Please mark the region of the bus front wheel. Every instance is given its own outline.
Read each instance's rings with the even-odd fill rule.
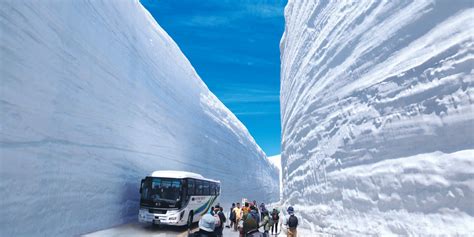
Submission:
[[[188,224],[187,222],[188,228],[189,230],[192,226],[193,222],[193,215],[194,215],[192,211],[189,213],[188,220]]]

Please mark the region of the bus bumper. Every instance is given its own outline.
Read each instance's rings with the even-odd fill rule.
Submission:
[[[187,225],[186,220],[183,220],[183,217],[184,211],[180,213],[180,212],[169,214],[163,214],[149,213],[148,209],[140,209],[139,212],[138,217],[138,221],[142,223],[160,224],[167,225],[180,225],[178,226]]]

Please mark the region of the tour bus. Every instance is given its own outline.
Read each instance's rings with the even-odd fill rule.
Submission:
[[[209,212],[210,207],[218,203],[220,192],[220,181],[205,178],[199,174],[189,172],[177,171],[156,171],[142,180],[140,188],[140,207],[138,217],[139,222],[156,224],[157,225],[171,225],[182,226],[186,225],[191,226],[192,223],[199,221],[204,214]]]

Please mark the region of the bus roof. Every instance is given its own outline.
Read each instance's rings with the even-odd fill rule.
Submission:
[[[196,179],[209,181],[216,182],[220,183],[220,181],[206,178],[199,174],[190,172],[182,171],[165,170],[161,170],[159,171],[155,171],[149,176],[152,177],[172,178],[179,178],[177,179],[188,178],[192,178]]]

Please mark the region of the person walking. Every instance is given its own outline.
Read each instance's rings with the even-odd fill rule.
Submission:
[[[232,228],[233,228],[234,224],[235,226],[236,219],[234,210],[235,206],[235,203],[232,203],[232,207],[230,209],[229,219],[230,221],[230,225],[227,227]]]
[[[273,225],[273,221],[269,214],[268,210],[264,210],[262,213],[262,221],[260,225],[261,226],[262,226],[264,230],[263,235],[265,237],[269,237],[269,231],[272,225]]]
[[[199,222],[199,229],[197,232],[189,234],[188,237],[217,237],[217,236],[214,231],[215,225],[215,218],[210,214],[208,213],[204,215]]]
[[[273,219],[273,225],[271,227],[271,231],[272,235],[274,234],[278,234],[278,230],[279,218],[280,218],[279,216],[279,212],[278,210],[274,208],[272,211],[271,216],[272,221]]]
[[[216,205],[214,209],[216,214],[214,215],[219,219],[219,223],[217,223],[214,229],[214,231],[217,237],[222,237],[223,233],[224,224],[226,220],[225,215],[224,215],[222,207]]]
[[[256,200],[253,200],[253,202],[249,204],[251,205],[248,207],[250,207],[254,206],[256,209],[258,213],[259,211],[258,205]]]
[[[215,226],[216,227],[221,225],[220,218],[218,216],[216,210],[217,210],[214,206],[210,208],[211,210],[210,209],[210,214],[214,217],[215,223],[214,227]]]
[[[266,210],[267,212],[267,210],[264,203],[261,203],[259,207],[262,221],[263,219],[263,214]]]
[[[287,208],[288,215],[285,219],[284,223],[287,228],[287,237],[297,237],[297,233],[298,219],[294,214],[294,210],[292,206],[291,206]]]
[[[240,207],[240,203],[237,203],[236,207],[233,210],[235,214],[235,220],[234,227],[234,231],[237,231],[238,224],[239,222],[242,218],[242,209]]]
[[[250,211],[249,203],[246,202],[244,205],[244,207],[242,207],[242,213],[243,213],[242,217],[245,222],[246,217],[247,219],[248,214]]]

